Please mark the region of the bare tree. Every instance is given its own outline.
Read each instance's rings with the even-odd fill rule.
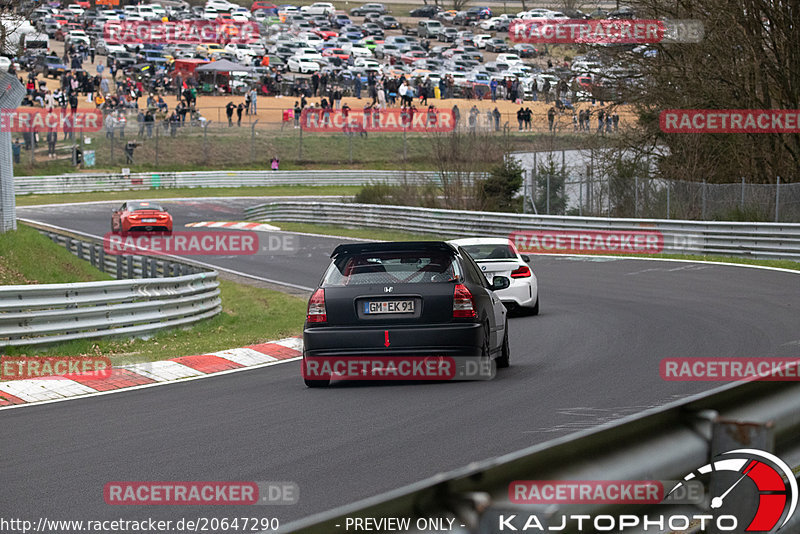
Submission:
[[[656,57],[645,57],[627,52],[617,52],[617,60],[632,66],[639,74],[632,82],[623,98],[635,105],[642,129],[629,139],[632,147],[665,146],[668,152],[658,162],[659,173],[667,178],[696,181],[721,182],[739,181],[742,176],[752,183],[774,183],[778,176],[784,181],[800,181],[800,133],[718,134],[666,134],[659,129],[659,112],[665,109],[800,109],[800,30],[798,26],[798,4],[796,0],[707,0],[701,3],[684,0],[635,0],[634,5],[639,16],[666,20],[697,19],[704,24],[705,35],[700,43],[664,43],[655,46]]]

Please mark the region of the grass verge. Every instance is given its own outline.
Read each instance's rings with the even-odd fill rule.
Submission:
[[[15,198],[18,206],[98,201],[124,201],[136,199],[169,198],[179,198],[253,196],[301,196],[334,195],[353,196],[361,190],[361,186],[273,186],[269,187],[209,188],[189,188],[159,189],[82,193],[48,194],[20,195]]]
[[[83,282],[102,280],[111,280],[110,276],[98,270],[85,261],[81,260],[37,231],[24,225],[19,225],[17,230],[0,234],[0,285],[49,284]]]
[[[47,347],[13,347],[6,350],[7,355],[67,356],[80,355],[109,356],[113,365],[162,360],[182,356],[202,354],[260,343],[299,334],[301,332],[306,310],[306,300],[274,291],[222,280],[220,284],[223,311],[217,316],[187,329],[177,329],[161,332],[148,339],[116,339],[80,340]]]
[[[373,228],[359,228],[330,225],[321,225],[306,223],[290,223],[278,221],[264,221],[278,226],[283,230],[287,231],[313,233],[327,235],[386,241],[417,240],[445,240],[454,237],[435,234],[419,234]],[[666,254],[603,254],[609,256],[648,258],[655,258],[728,263],[765,266],[800,271],[800,262],[788,260],[764,260],[745,258],[710,255]]]

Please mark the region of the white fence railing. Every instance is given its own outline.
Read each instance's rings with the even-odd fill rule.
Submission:
[[[189,325],[216,315],[222,310],[217,272],[171,259],[136,255],[115,255],[105,254],[102,244],[86,236],[65,233],[42,223],[29,223],[73,254],[118,279],[110,281],[56,284],[0,286],[0,347],[35,345],[109,336],[139,336],[170,328]]]
[[[163,172],[120,174],[69,174],[53,176],[25,176],[15,177],[15,195],[73,193],[104,191],[123,191],[168,188],[215,188],[228,187],[305,185],[314,186],[337,185],[351,185],[355,186],[378,182],[393,184],[420,184],[438,180],[438,173],[434,171],[358,170],[307,170],[285,171],[254,170],[250,171]]]
[[[250,208],[246,212],[247,220],[332,224],[397,230],[415,233],[430,233],[453,237],[476,236],[509,236],[510,232],[552,230],[657,231],[663,235],[663,253],[742,256],[760,259],[779,259],[800,260],[800,224],[778,223],[753,223],[644,219],[627,219],[513,214],[509,213],[464,211],[413,207],[324,202],[275,201]]]

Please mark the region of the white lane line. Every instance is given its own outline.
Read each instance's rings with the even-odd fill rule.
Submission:
[[[252,349],[246,348],[237,348],[216,352],[210,354],[237,363],[244,366],[251,366],[279,360],[278,358],[264,354]]]
[[[205,374],[200,371],[174,361],[166,360],[164,361],[159,361],[118,366],[119,367],[152,379],[159,382],[177,380]]]

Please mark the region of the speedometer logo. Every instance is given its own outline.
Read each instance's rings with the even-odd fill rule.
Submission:
[[[778,525],[778,530],[786,524],[795,512],[798,500],[798,487],[797,482],[789,466],[773,454],[757,449],[737,449],[720,454],[715,461],[701,467],[684,477],[684,481],[694,480],[715,473],[730,479],[722,493],[711,495],[711,509],[721,509],[732,492],[751,492],[757,500],[757,509],[745,532],[770,532]],[[684,484],[680,483],[669,492],[674,492]]]

